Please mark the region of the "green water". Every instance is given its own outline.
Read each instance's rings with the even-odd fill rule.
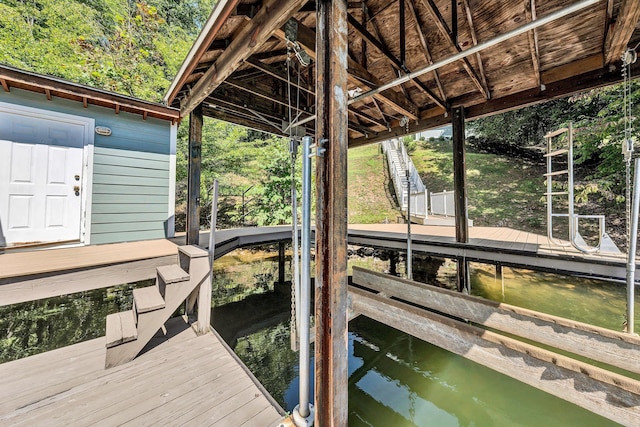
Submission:
[[[472,294],[496,301],[534,310],[622,332],[626,318],[626,285],[596,280],[574,278],[547,273],[504,267],[502,279],[496,277],[494,267],[480,264],[471,264],[471,286]],[[640,320],[640,306],[636,289],[635,324],[638,325]]]
[[[541,391],[370,319],[360,317],[350,322],[349,346],[349,426],[608,426],[617,424]],[[493,267],[474,264],[472,268],[472,288],[474,294],[618,330],[623,320],[625,302],[624,286],[593,280],[576,279],[536,272],[504,269],[504,293],[501,279],[496,281]],[[298,385],[297,354],[290,350],[289,323],[286,315],[260,329],[239,337],[234,350],[285,410],[291,411],[297,403]],[[388,269],[388,263],[373,259],[350,259],[350,265],[355,264],[380,271]],[[276,262],[265,262],[273,277],[277,278]],[[216,280],[227,280],[226,273],[221,270]],[[248,290],[255,289],[257,285],[247,285]]]

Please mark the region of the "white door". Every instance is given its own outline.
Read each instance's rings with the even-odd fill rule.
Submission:
[[[10,246],[25,244],[67,241],[79,241],[81,237],[83,165],[83,152],[86,136],[85,124],[61,121],[55,118],[0,111],[0,243],[5,239],[5,245]]]

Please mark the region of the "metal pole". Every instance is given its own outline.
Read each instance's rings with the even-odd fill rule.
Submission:
[[[407,248],[407,258],[406,262],[407,272],[407,278],[412,281],[412,256],[411,239],[412,241],[411,232],[411,182],[410,177],[409,170],[407,167],[406,171],[407,187]]]
[[[292,246],[293,272],[292,283],[294,290],[294,300],[296,307],[295,313],[296,321],[296,333],[299,333],[300,329],[300,312],[299,308],[300,304],[300,293],[299,289],[300,279],[299,252],[298,221],[297,194],[295,182],[295,164],[297,156],[298,146],[298,142],[291,138],[290,143],[290,150],[292,158],[292,165],[291,169],[292,185],[291,191],[292,203]]]
[[[640,204],[640,158],[636,158],[634,164],[633,204],[631,214],[631,225],[629,246],[628,255],[626,280],[627,284],[627,332],[633,334],[634,330],[635,316],[634,312],[635,296],[635,272],[638,225],[638,219]]]
[[[300,291],[300,341],[299,364],[300,385],[299,394],[300,401],[298,411],[303,418],[307,418],[310,414],[309,402],[310,366],[310,340],[309,336],[310,324],[310,263],[311,231],[311,168],[310,149],[312,137],[306,135],[303,139],[302,174],[303,179],[302,186],[302,220],[301,239],[302,253]]]
[[[217,212],[218,190],[219,186],[217,178],[215,179],[213,185],[213,190],[211,212],[210,229],[208,249],[209,253],[209,260],[211,275],[213,278],[213,266],[215,246],[215,231],[217,224]]]

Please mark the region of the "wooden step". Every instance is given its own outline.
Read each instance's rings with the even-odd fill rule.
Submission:
[[[184,246],[181,246],[178,248],[179,252],[184,253],[182,254],[186,255],[191,258],[198,258],[208,256],[208,251],[193,245],[188,245]]]
[[[163,280],[165,284],[175,283],[184,281],[189,280],[189,274],[187,273],[176,264],[170,265],[157,267],[157,272],[159,276]]]
[[[106,347],[108,348],[137,339],[137,331],[134,314],[132,310],[129,310],[124,312],[114,313],[107,316],[106,323]]]
[[[165,301],[157,287],[153,286],[135,289],[133,290],[134,305],[137,314],[153,311],[164,308],[165,306]]]

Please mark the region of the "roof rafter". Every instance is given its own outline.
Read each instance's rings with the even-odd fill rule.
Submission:
[[[304,4],[307,0],[265,0],[253,19],[241,28],[232,41],[227,49],[223,51],[216,61],[192,89],[189,95],[180,102],[181,115],[185,116],[191,111],[240,66],[242,62],[250,56],[270,37],[274,30],[281,27],[289,16]]]
[[[403,73],[409,73],[411,72],[401,60],[395,57],[384,43],[374,36],[355,19],[352,15],[348,14],[348,22],[361,37],[369,43],[376,47],[391,63],[395,69]],[[412,79],[413,83],[439,106],[446,109],[445,102],[441,99],[425,85],[420,81],[416,79]],[[405,93],[405,97],[409,98],[404,88],[402,88]]]
[[[458,53],[462,52],[461,48],[453,38],[453,34],[437,8],[433,0],[420,0],[431,15],[436,26],[445,37],[450,47]],[[468,59],[466,57],[461,59],[463,67],[473,82],[486,99],[490,99],[491,96],[489,90],[482,83],[474,68],[472,66]]]
[[[418,109],[416,105],[401,96],[396,92],[392,90],[387,90],[376,95],[376,98],[387,105],[391,108],[409,117],[410,119],[417,120],[418,116]],[[382,84],[379,79],[369,72],[357,62],[349,59],[348,64],[348,71],[350,83],[369,88],[373,88]],[[307,27],[300,22],[296,21],[298,26],[297,41],[301,46],[314,60],[316,56],[315,47],[315,31]],[[273,35],[284,41],[286,38],[284,31],[281,27]]]
[[[541,86],[541,79],[539,55],[539,49],[537,29],[533,29],[527,33],[528,38],[530,47],[532,62],[534,70],[537,86]],[[525,11],[528,21],[530,22],[537,19],[536,10],[535,0],[525,0]]]
[[[478,44],[478,40],[476,32],[471,9],[469,4],[469,0],[462,0],[464,8],[472,39],[474,46]],[[475,55],[478,65],[478,69],[481,80],[482,86],[488,89],[488,86],[481,55],[478,51]],[[532,3],[535,0],[531,0]]]
[[[620,59],[626,48],[626,44],[630,38],[634,31],[636,26],[640,20],[640,1],[636,0],[622,0],[616,21],[611,23],[607,32],[604,48],[605,63],[609,64]]]
[[[407,7],[411,16],[415,23],[418,36],[425,58],[430,65],[434,63],[433,62],[428,45],[427,43],[422,29],[423,27],[415,10],[414,0],[409,0]],[[445,105],[445,110],[446,108],[447,100],[444,88],[438,74],[437,70],[434,70],[433,73],[434,79],[440,93],[441,99]]]

